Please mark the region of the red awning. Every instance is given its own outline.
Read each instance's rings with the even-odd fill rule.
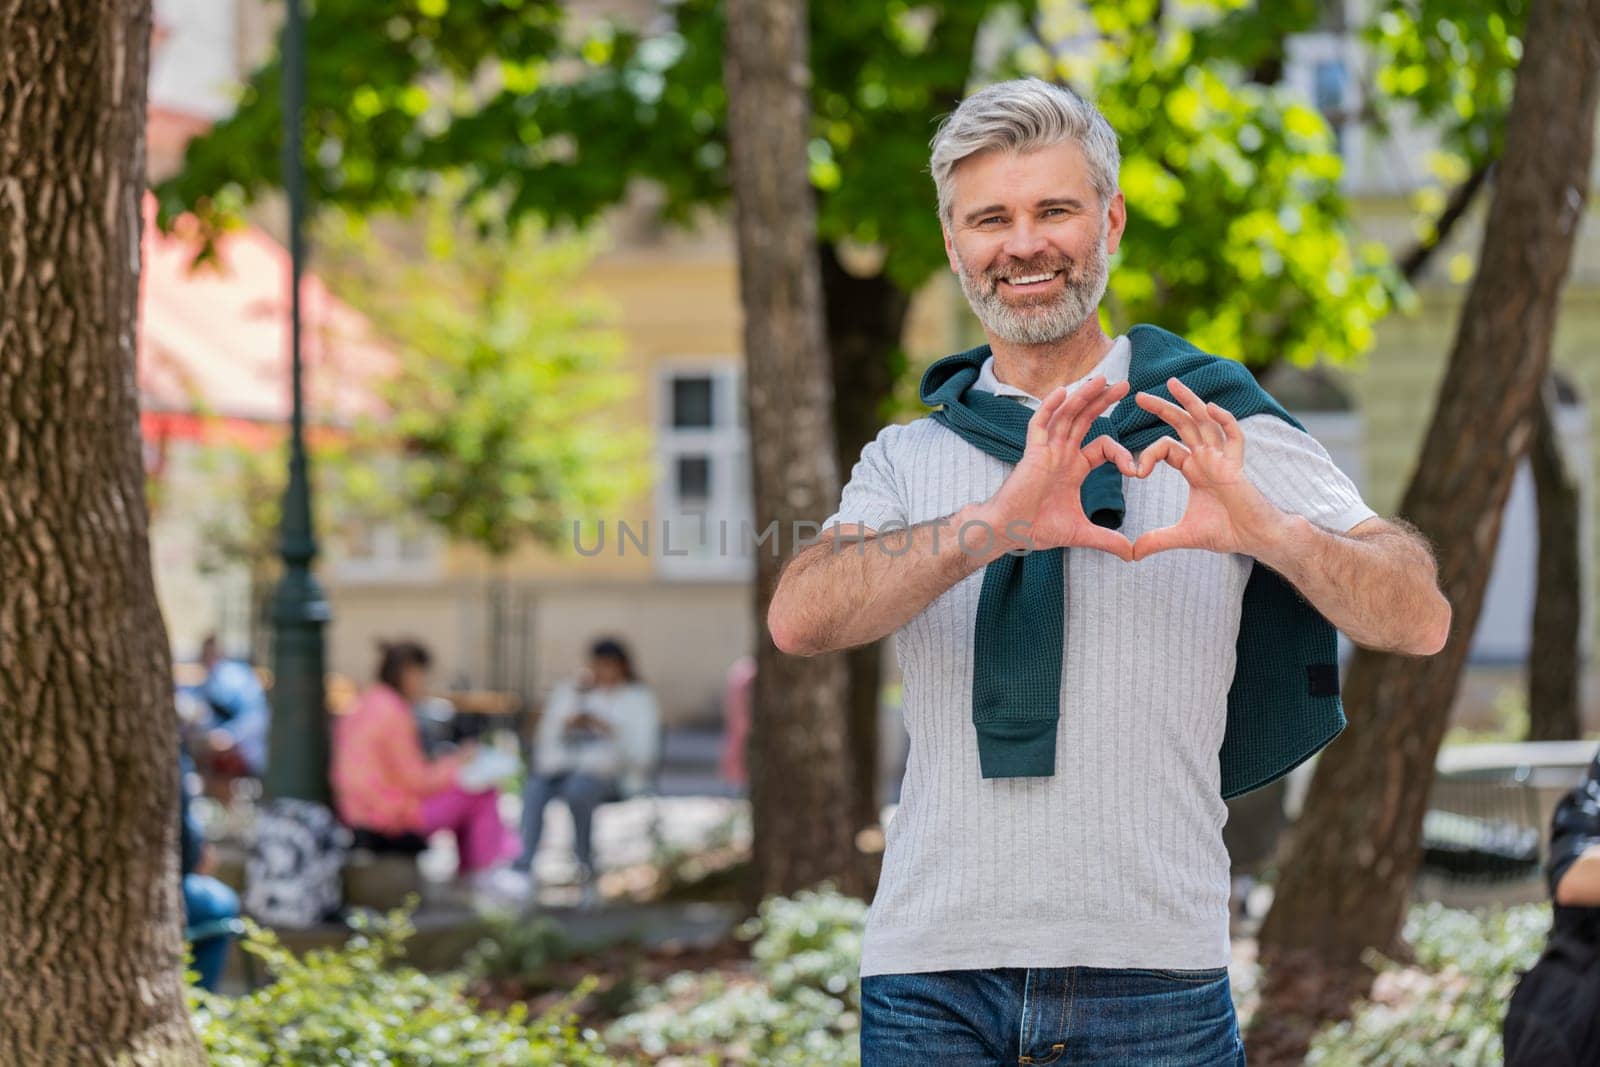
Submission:
[[[249,227],[225,235],[218,244],[216,260],[190,271],[195,246],[178,233],[163,236],[155,226],[156,200],[146,194],[138,343],[138,381],[145,438],[197,437],[218,433],[248,442],[274,437],[290,416],[290,360],[288,320],[289,256],[285,249],[260,229]],[[364,317],[333,295],[313,274],[302,281],[302,340],[308,421],[325,425],[349,425],[362,415],[381,416],[384,410],[376,385],[397,365],[394,353],[377,340]]]

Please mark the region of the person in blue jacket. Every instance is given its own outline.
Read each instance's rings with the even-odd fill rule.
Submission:
[[[194,970],[198,973],[196,985],[214,992],[223,970],[232,933],[226,922],[240,915],[239,899],[232,889],[209,873],[213,865],[212,851],[191,808],[191,780],[194,776],[194,766],[188,755],[180,749],[180,851],[186,937],[191,946]]]
[[[195,754],[210,774],[228,778],[241,776],[260,777],[265,768],[270,710],[266,695],[254,669],[248,663],[224,657],[215,633],[203,639],[199,659],[207,674],[200,684],[188,688],[188,692],[203,701],[209,713],[204,748]]]

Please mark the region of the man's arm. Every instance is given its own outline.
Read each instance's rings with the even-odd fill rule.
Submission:
[[[1299,513],[1282,510],[1246,475],[1246,436],[1237,419],[1220,405],[1203,401],[1175,377],[1167,383],[1176,404],[1149,393],[1139,393],[1135,403],[1173,426],[1179,437],[1162,437],[1141,454],[1138,468],[1141,477],[1163,462],[1180,470],[1190,487],[1189,501],[1178,525],[1143,533],[1132,547],[1135,560],[1172,548],[1199,548],[1250,555],[1282,575],[1335,627],[1366,648],[1430,656],[1444,647],[1450,632],[1451,606],[1437,587],[1437,567],[1424,538],[1407,524],[1368,517],[1343,535],[1326,530]]]
[[[786,653],[810,656],[869,643],[899,629],[945,591],[1007,550],[980,525],[961,530],[966,523],[982,523],[979,505],[971,505],[948,517],[914,527],[879,532],[858,526],[840,526],[836,535],[828,530],[822,540],[799,553],[785,568],[768,611],[768,625],[776,646]]]
[[[1094,419],[1126,394],[1127,383],[1110,384],[1098,376],[1068,396],[1064,386],[1051,391],[1030,419],[1024,453],[996,495],[934,522],[893,530],[840,525],[837,537],[829,537],[796,556],[783,573],[768,612],[768,626],[777,647],[791,654],[812,655],[861,645],[898,630],[954,584],[1014,548],[1096,547],[1128,560],[1132,549],[1124,536],[1091,524],[1081,509],[1080,488],[1090,469],[1112,461],[1127,475],[1136,470],[1130,453],[1108,435],[1080,445]]]
[[[1600,843],[1591,846],[1576,859],[1562,876],[1556,887],[1555,900],[1559,905],[1575,907],[1600,907]]]
[[[1250,554],[1288,580],[1333,625],[1362,647],[1418,655],[1435,655],[1449,640],[1452,608],[1438,588],[1436,562],[1424,539],[1414,528],[1400,520],[1368,519],[1342,535],[1322,529],[1300,515],[1284,515],[1277,534],[1268,536]]]
[[[1549,873],[1553,898],[1557,904],[1570,907],[1600,907],[1600,755],[1597,755],[1581,782],[1559,803],[1553,816],[1549,854]]]

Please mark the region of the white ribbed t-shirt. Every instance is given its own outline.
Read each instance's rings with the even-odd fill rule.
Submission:
[[[1134,563],[1092,549],[1068,549],[1066,565],[1064,660],[1055,775],[983,780],[971,716],[974,628],[982,570],[951,587],[895,634],[910,747],[899,807],[889,826],[881,879],[867,918],[861,975],[998,967],[1212,968],[1228,965],[1229,864],[1221,833],[1227,810],[1220,796],[1219,758],[1243,595],[1253,559],[1198,550],[1171,550]],[[933,520],[994,495],[1011,469],[928,417],[885,428],[862,450],[835,513],[822,525],[859,524],[873,530]],[[1269,413],[1244,419],[1246,474],[1273,505],[1341,533],[1376,515],[1315,439]],[[1179,521],[1189,491],[1181,474],[1163,463],[1143,480],[1123,478],[1127,537]],[[1094,372],[1125,381],[1131,349],[1121,337]],[[998,382],[987,364],[977,385],[1036,407],[1038,400]]]

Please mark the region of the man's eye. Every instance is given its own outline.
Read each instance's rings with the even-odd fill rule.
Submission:
[[[1043,213],[1046,217],[1054,215],[1061,215],[1066,213],[1066,209],[1057,207],[1048,209]]]
[[[980,221],[979,225],[986,225],[1003,221],[1003,217],[999,216],[991,216],[985,218]]]

